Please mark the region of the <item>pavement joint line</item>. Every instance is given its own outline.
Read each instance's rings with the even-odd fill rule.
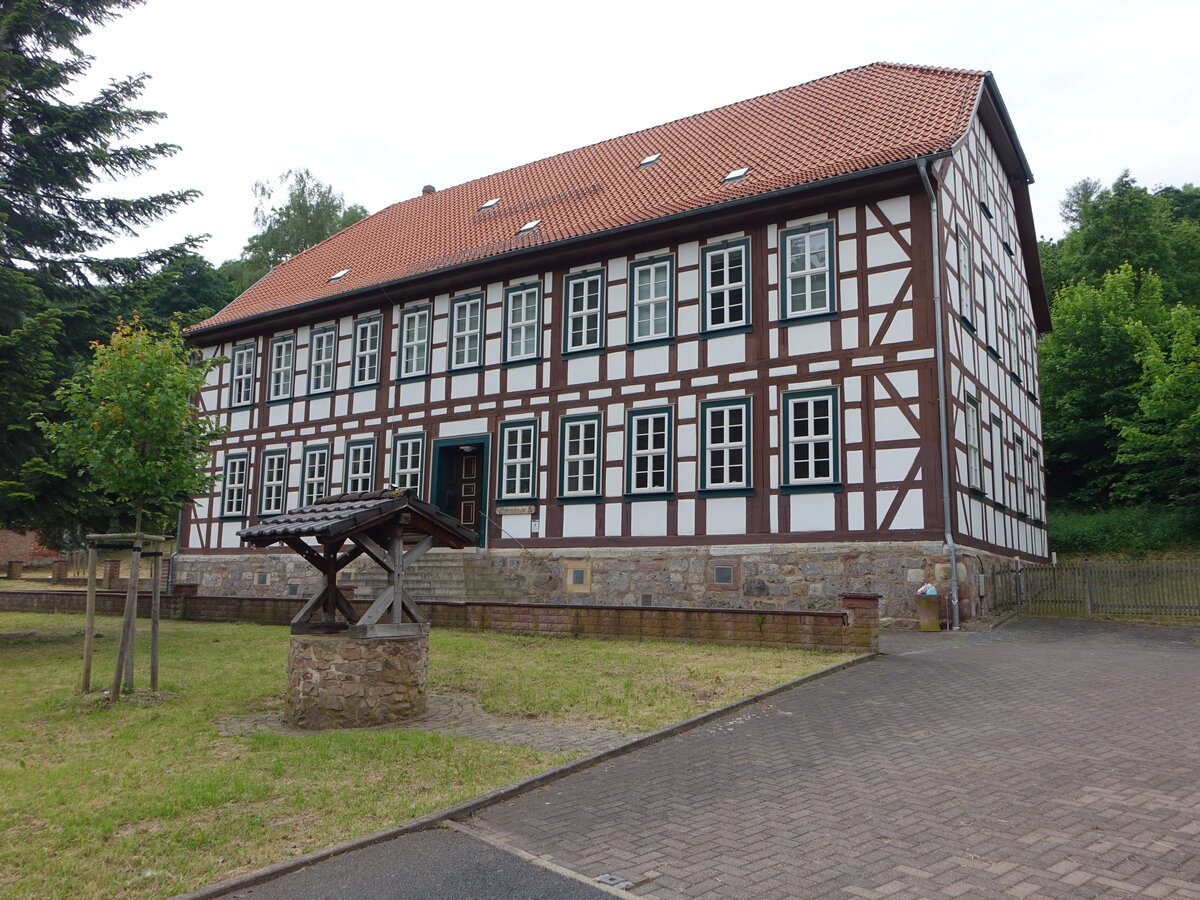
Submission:
[[[379,830],[247,873],[176,895],[172,900],[214,900],[232,892],[259,885],[331,858],[406,835],[435,828],[444,823],[471,816],[484,809],[598,764],[703,725],[715,719],[781,693],[877,658],[877,650],[841,662],[667,727],[635,738],[619,746],[588,755],[479,796],[410,820],[400,825]]]
[[[443,827],[455,831],[522,859],[538,867],[562,876],[591,886],[610,895],[627,898],[631,896],[627,891],[598,882],[594,879],[552,861],[549,854],[536,855],[510,844],[502,839],[482,832],[461,823],[448,820],[441,823]],[[639,894],[638,897],[647,900],[654,900],[654,894]]]

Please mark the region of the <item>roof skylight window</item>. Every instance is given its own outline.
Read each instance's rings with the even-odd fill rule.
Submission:
[[[638,168],[645,168],[651,166],[659,160],[661,156],[661,153],[656,153],[646,157],[638,164]]]
[[[724,184],[729,184],[740,180],[746,176],[751,169],[748,167],[743,167],[730,171],[724,178]]]
[[[480,210],[485,210],[493,208],[500,202],[500,198],[494,198],[490,199],[481,205]]]
[[[339,281],[349,273],[350,269],[346,268],[338,271],[334,275],[329,278],[328,283],[331,283]]]
[[[536,228],[540,225],[542,220],[533,220],[528,222],[519,229],[518,234],[528,233]]]

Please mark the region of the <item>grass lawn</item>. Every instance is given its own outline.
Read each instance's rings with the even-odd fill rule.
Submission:
[[[281,709],[288,633],[284,627],[163,621],[161,694],[142,693],[112,708],[79,694],[83,616],[0,613],[0,896],[8,898],[164,898],[208,882],[405,821],[562,763],[570,756],[406,730],[357,731],[296,736],[268,734],[222,737],[214,727],[223,717]],[[438,631],[431,636],[430,689],[471,693],[492,713],[554,722],[597,725],[633,733],[654,729],[849,657],[804,652],[658,643],[584,641]],[[119,619],[101,618],[92,686],[106,686],[111,679]],[[138,686],[147,685],[145,635],[139,651]]]

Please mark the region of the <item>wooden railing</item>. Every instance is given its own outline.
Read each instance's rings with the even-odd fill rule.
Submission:
[[[1127,561],[1088,561],[1056,565],[1015,565],[1010,569],[998,569],[985,576],[985,602],[991,612],[1017,611],[1031,615],[1082,617],[1105,615],[1132,616],[1200,616],[1200,560],[1131,560]]]

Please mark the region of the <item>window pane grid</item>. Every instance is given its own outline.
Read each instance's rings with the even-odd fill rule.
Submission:
[[[417,311],[406,313],[403,319],[401,355],[401,372],[403,376],[425,375],[427,368],[429,321],[429,310],[423,309]]]
[[[294,343],[290,340],[275,342],[271,348],[270,382],[269,395],[272,400],[290,397],[292,392]]]
[[[790,402],[788,437],[790,450],[788,480],[790,484],[832,482],[834,477],[833,401],[831,397],[818,398],[798,398]]]
[[[245,515],[245,487],[247,468],[247,459],[243,457],[230,457],[225,461],[223,503],[222,508],[223,516]]]
[[[371,491],[372,487],[374,460],[374,445],[369,444],[350,445],[347,456],[347,467],[346,490],[351,493]]]
[[[982,463],[980,440],[980,423],[978,406],[972,400],[968,398],[966,413],[967,465],[968,486],[979,490],[983,490]]]
[[[365,384],[377,381],[378,377],[379,350],[380,340],[380,324],[377,319],[365,322],[360,322],[356,327],[355,350],[355,384]]]
[[[420,437],[408,439],[398,440],[395,445],[395,461],[393,483],[396,489],[405,490],[419,491],[420,485],[422,450],[423,441]]]
[[[706,484],[707,488],[731,488],[748,486],[746,409],[744,405],[712,407],[706,410],[706,451],[707,455]]]
[[[457,303],[454,307],[453,318],[453,342],[452,367],[457,368],[478,365],[480,360],[481,299],[475,298]]]
[[[634,492],[667,491],[669,415],[665,413],[658,413],[633,417],[632,426],[631,488]]]
[[[232,401],[234,405],[251,403],[253,401],[254,353],[253,347],[237,348],[233,353],[231,378],[232,388]]]
[[[285,503],[287,457],[283,454],[269,454],[264,457],[261,508],[262,514],[276,514],[284,512]]]
[[[639,340],[670,336],[670,285],[669,281],[670,265],[668,261],[639,267],[635,270],[634,309],[634,339]]]
[[[575,280],[569,283],[567,321],[567,350],[571,351],[596,348],[600,347],[601,323],[601,277],[596,275]]]
[[[706,328],[718,328],[746,323],[746,312],[745,247],[733,247],[708,253],[706,271],[708,288],[707,321]]]
[[[829,232],[823,228],[788,237],[786,258],[788,303],[787,312],[790,316],[830,311]]]
[[[328,459],[328,450],[323,448],[306,451],[304,458],[302,494],[302,505],[307,506],[312,504],[326,496],[327,491]]]
[[[511,293],[508,298],[508,360],[536,357],[537,352],[538,316],[538,289],[532,289]]]
[[[566,423],[563,450],[564,476],[563,494],[571,496],[598,494],[599,423],[592,420]]]
[[[336,333],[332,331],[314,333],[311,338],[310,353],[309,392],[319,392],[331,390],[333,385],[334,364],[336,343]]]
[[[506,498],[521,497],[532,497],[534,493],[533,487],[536,432],[535,425],[510,426],[504,430],[503,448],[501,496]]]

